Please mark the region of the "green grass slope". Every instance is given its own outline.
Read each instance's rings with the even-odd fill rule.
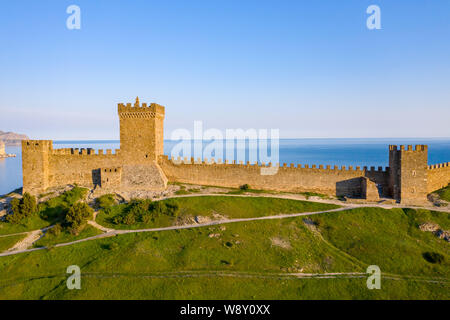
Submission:
[[[120,215],[127,209],[127,204],[122,204],[114,206],[106,214],[102,209],[97,216],[96,222],[106,227],[118,229],[136,229],[162,227],[174,225],[179,220],[188,217],[202,216],[203,217],[212,217],[215,213],[230,218],[242,218],[257,217],[281,214],[282,213],[293,213],[323,211],[338,208],[340,207],[336,205],[295,200],[265,197],[213,196],[200,196],[198,197],[187,197],[175,198],[168,200],[163,200],[163,202],[169,201],[178,204],[179,208],[178,217],[162,216],[148,223],[137,222],[133,225],[119,224],[114,224],[113,220],[115,216]]]
[[[438,190],[435,192],[439,195],[440,199],[444,200],[448,202],[450,202],[450,185],[448,185],[448,186]]]
[[[14,235],[12,236],[0,237],[0,253],[3,252],[12,247],[18,242],[27,236],[25,235],[27,234],[23,234],[21,235]]]
[[[222,226],[207,227],[159,232],[127,234],[73,245],[0,258],[0,299],[229,299],[439,299],[450,299],[450,273],[448,243],[431,233],[419,231],[418,226],[423,222],[435,222],[447,229],[449,221],[449,214],[419,210],[412,210],[367,208],[309,216],[317,225],[306,224],[303,217],[227,224]],[[404,277],[422,277],[417,280],[407,279],[395,280],[382,276],[382,290],[367,290],[366,278],[304,279],[282,276],[287,273],[364,272],[369,264],[379,265],[383,273],[394,273]],[[68,290],[66,286],[66,268],[70,265],[79,265],[82,273],[82,290]],[[434,264],[424,260],[423,253],[428,251],[437,252],[445,256],[442,264]],[[435,282],[427,282],[432,278],[440,278]]]

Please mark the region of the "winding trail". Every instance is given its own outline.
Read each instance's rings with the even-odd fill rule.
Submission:
[[[322,211],[287,214],[283,214],[268,216],[248,218],[241,218],[218,220],[205,223],[201,223],[185,225],[154,228],[130,230],[125,230],[109,229],[99,225],[94,221],[89,221],[88,224],[95,226],[97,225],[106,230],[112,230],[99,235],[98,235],[65,243],[55,244],[53,247],[60,247],[72,245],[78,243],[99,239],[116,236],[116,235],[133,233],[152,232],[197,228],[231,223],[264,220],[282,219],[303,216],[314,215],[323,213],[345,211],[352,209],[344,207],[340,208]],[[47,247],[40,247],[36,248],[25,249],[14,251],[8,251],[0,253],[0,257],[47,249]],[[41,230],[31,231],[30,233],[36,232],[40,232]]]
[[[18,253],[26,251],[30,246],[31,248],[32,244],[42,238],[47,230],[52,228],[54,226],[49,226],[44,228],[27,232],[5,235],[6,236],[19,235],[23,234],[27,234],[27,236],[18,242],[12,247],[7,250],[6,253]]]
[[[65,243],[56,244],[52,247],[62,247],[93,240],[111,237],[122,234],[148,232],[153,232],[197,228],[232,223],[262,220],[282,219],[303,216],[315,215],[324,213],[346,211],[357,208],[381,208],[385,209],[400,208],[404,208],[423,209],[450,213],[450,208],[418,207],[405,206],[394,204],[385,204],[381,203],[373,204],[347,203],[342,203],[341,201],[332,199],[306,199],[304,195],[290,194],[222,194],[204,194],[172,195],[154,200],[158,201],[173,198],[200,197],[212,196],[223,197],[264,197],[305,201],[338,205],[342,207],[329,210],[276,215],[247,218],[241,218],[217,220],[204,223],[200,223],[185,225],[145,229],[125,230],[113,229],[102,226],[95,221],[96,212],[94,215],[94,220],[89,220],[87,223],[105,233],[94,236]],[[50,226],[42,229],[13,234],[4,235],[0,235],[2,237],[24,234],[29,234],[26,238],[22,240],[12,248],[0,254],[0,257],[41,250],[48,249],[47,247],[29,248],[33,243],[39,239],[38,235],[42,236],[45,231],[54,226]]]

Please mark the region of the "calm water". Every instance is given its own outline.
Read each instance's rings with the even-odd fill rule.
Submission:
[[[358,166],[388,166],[388,144],[413,144],[429,144],[429,164],[441,163],[450,161],[450,138],[448,139],[282,139],[279,146],[280,156],[280,163],[311,164]],[[4,194],[22,186],[21,147],[6,147],[6,152],[17,154],[16,158],[0,159],[0,194]],[[53,148],[64,148],[68,147],[102,149],[116,149],[120,147],[119,141],[54,141]],[[164,152],[169,155],[172,148],[178,142],[165,141]],[[248,146],[245,151],[248,153]],[[206,141],[203,146],[207,145]]]

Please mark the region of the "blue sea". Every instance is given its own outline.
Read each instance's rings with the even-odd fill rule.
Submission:
[[[281,139],[279,143],[279,160],[280,164],[287,163],[315,165],[360,166],[384,166],[388,166],[388,144],[404,145],[427,144],[429,148],[429,164],[436,164],[450,161],[450,138],[441,138],[439,139]],[[0,195],[7,193],[22,186],[22,162],[20,146],[6,146],[6,152],[17,154],[15,158],[0,159]],[[53,148],[90,148],[97,149],[120,149],[120,141],[53,141]],[[170,156],[172,148],[179,142],[169,141],[164,141],[164,153]],[[204,142],[204,147],[210,142]],[[248,155],[248,145],[245,151]],[[246,159],[235,159],[240,160],[246,161]]]

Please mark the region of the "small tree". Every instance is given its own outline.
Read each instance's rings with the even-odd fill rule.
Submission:
[[[61,224],[57,223],[59,224],[57,224],[53,227],[49,229],[48,229],[47,233],[53,236],[55,236],[55,237],[60,235],[62,231],[62,227]]]
[[[177,217],[179,209],[179,208],[178,204],[169,200],[165,203],[166,209],[166,214],[173,217]]]
[[[106,194],[101,196],[96,199],[96,203],[97,207],[104,209],[108,209],[112,207],[116,202],[113,194]]]
[[[21,215],[20,214],[20,200],[17,198],[13,198],[10,203],[10,207],[13,214]]]
[[[92,217],[93,209],[83,202],[79,202],[71,206],[68,211],[65,218],[68,228],[69,232],[73,234],[78,234],[82,229],[85,225],[87,220]]]
[[[36,198],[28,193],[24,193],[23,197],[20,204],[20,208],[21,212],[24,217],[28,217],[35,213],[37,211],[37,207]]]
[[[149,213],[147,214],[146,214],[141,217],[141,221],[145,224],[149,224],[152,220],[153,219],[150,213]]]
[[[11,200],[10,205],[12,214],[7,216],[6,220],[11,223],[20,223],[23,219],[32,215],[37,211],[37,207],[36,198],[28,193],[24,193],[22,199],[15,198]]]
[[[152,212],[155,216],[159,217],[160,216],[166,212],[166,207],[164,202],[160,201],[156,202],[155,201],[152,205]]]
[[[131,225],[135,223],[136,222],[135,215],[131,212],[128,213],[128,214],[124,216],[123,220],[123,224],[124,223],[128,225]]]

